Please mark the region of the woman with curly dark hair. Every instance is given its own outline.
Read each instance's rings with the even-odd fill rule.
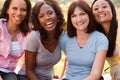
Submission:
[[[32,13],[32,17],[31,15],[32,22],[34,27],[32,32],[27,36],[25,48],[25,52],[26,68],[26,74],[29,80],[51,80],[53,76],[53,66],[60,60],[61,56],[61,50],[58,42],[60,34],[64,31],[63,30],[62,26],[64,22],[63,13],[62,15],[61,9],[58,4],[55,0],[45,0],[37,2],[33,8]]]

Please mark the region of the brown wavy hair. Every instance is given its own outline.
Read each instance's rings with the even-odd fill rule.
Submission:
[[[23,0],[26,2],[27,6],[27,14],[25,18],[20,25],[20,29],[22,33],[24,33],[25,36],[28,32],[29,30],[29,28],[28,24],[31,10],[31,5],[30,0]],[[7,21],[9,20],[9,14],[8,16],[7,11],[10,5],[12,0],[5,0],[4,4],[1,10],[0,18],[4,18],[8,20]]]
[[[43,0],[45,1],[40,1],[36,3],[32,10],[32,18],[31,16],[32,22],[34,26],[33,30],[39,31],[41,35],[41,39],[45,40],[46,38],[47,40],[48,36],[47,31],[43,29],[38,19],[38,17],[39,11],[42,5],[47,4],[51,6],[54,10],[58,20],[60,21],[58,21],[56,26],[57,26],[55,31],[55,35],[56,39],[58,39],[63,30],[62,24],[63,26],[65,19],[64,21],[64,16],[63,15],[60,7],[56,1],[54,0]]]

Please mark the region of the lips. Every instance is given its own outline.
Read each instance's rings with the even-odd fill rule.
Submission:
[[[14,16],[15,20],[20,21],[21,21],[24,20],[19,17],[15,17]]]
[[[81,22],[76,24],[79,26],[80,26],[84,24],[84,22]]]
[[[49,22],[48,22],[45,24],[47,28],[49,28],[53,26],[53,22],[51,21]]]
[[[101,14],[97,16],[99,17],[97,18],[103,18],[107,15],[103,14]]]

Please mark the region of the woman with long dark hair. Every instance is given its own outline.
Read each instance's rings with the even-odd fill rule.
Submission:
[[[53,68],[56,63],[61,59],[61,51],[58,40],[59,40],[59,37],[63,31],[63,30],[62,26],[64,22],[64,18],[60,7],[56,1],[54,0],[45,0],[37,2],[33,8],[32,13],[32,22],[34,27],[32,32],[27,36],[25,48],[25,52],[26,68],[26,74],[29,80],[52,80],[54,74],[53,72]]]
[[[29,0],[5,0],[3,7],[1,11],[0,18],[0,74],[3,80],[19,80],[16,75],[14,71],[19,60],[24,53],[23,45],[25,38],[29,31],[28,21],[29,21],[30,14],[31,8],[31,4]],[[26,78],[24,79],[26,80]]]
[[[91,8],[92,8],[92,12],[96,21],[97,29],[99,31],[105,34],[109,41],[109,46],[107,54],[106,59],[110,65],[110,73],[112,77],[112,80],[116,80],[115,77],[117,77],[118,73],[117,72],[117,76],[116,73],[117,69],[119,64],[120,64],[120,59],[118,47],[116,41],[118,35],[117,34],[118,26],[118,22],[117,20],[115,8],[113,4],[110,0],[94,0],[94,1]],[[120,77],[120,72],[119,75]]]

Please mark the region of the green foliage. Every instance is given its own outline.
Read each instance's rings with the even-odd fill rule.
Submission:
[[[0,0],[0,11],[2,7],[3,6],[4,0]]]
[[[120,0],[110,0],[115,4],[119,4],[120,6]]]
[[[59,4],[64,5],[64,6],[69,4],[72,0],[58,0]]]

